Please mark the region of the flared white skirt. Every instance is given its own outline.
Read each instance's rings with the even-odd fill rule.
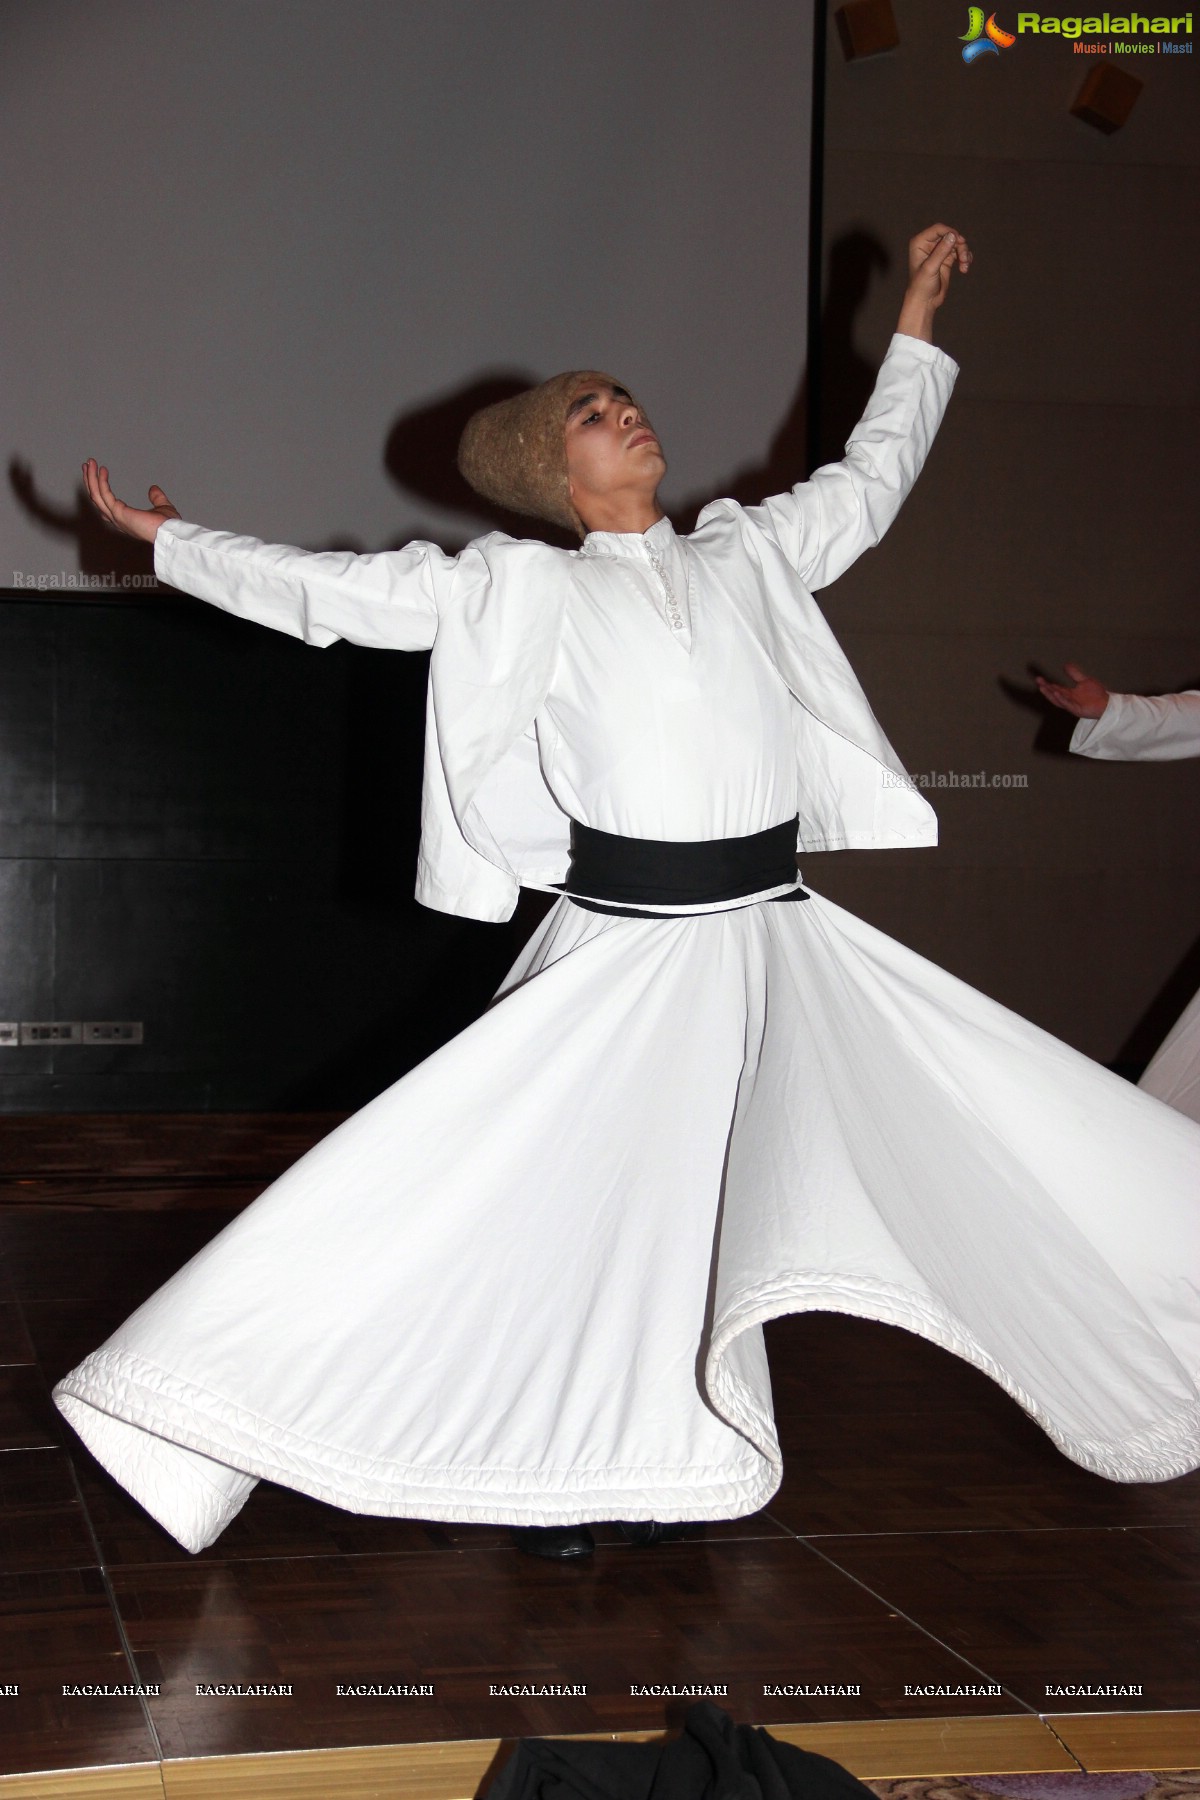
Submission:
[[[55,1401],[100,1461],[188,1549],[216,1539],[262,1477],[356,1512],[449,1520],[540,1524],[737,1517],[765,1504],[782,1479],[761,1323],[783,1313],[823,1308],[906,1327],[968,1360],[999,1382],[1071,1459],[1118,1481],[1162,1480],[1200,1465],[1200,1128],[829,902],[811,900],[649,922],[556,905],[485,1016],[311,1150],[56,1387]]]

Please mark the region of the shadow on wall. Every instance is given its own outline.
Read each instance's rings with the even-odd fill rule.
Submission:
[[[779,426],[762,459],[732,474],[727,482],[683,502],[674,511],[682,529],[711,498],[731,497],[749,505],[792,486],[808,473],[810,430],[818,464],[839,459],[847,436],[864,409],[877,369],[854,346],[854,323],[875,277],[887,273],[891,258],[879,239],[863,228],[839,237],[830,250],[816,374],[805,366]],[[487,527],[574,548],[574,538],[493,506],[470,489],[455,466],[458,441],[469,418],[480,408],[523,391],[539,379],[524,371],[503,369],[485,372],[446,395],[400,414],[389,430],[383,453],[383,468],[396,486],[441,509],[484,520]],[[17,455],[9,463],[9,486],[25,514],[48,533],[75,544],[82,574],[150,575],[154,564],[151,548],[112,531],[92,508],[81,482],[76,489],[72,506],[62,506],[38,492],[32,467]],[[361,551],[361,544],[340,538],[312,548]],[[464,538],[442,545],[452,555],[470,539]],[[398,548],[411,540],[400,535],[385,547]]]
[[[444,510],[460,512],[485,520],[487,530],[499,530],[518,537],[536,536],[561,547],[578,547],[574,536],[496,507],[472,490],[458,471],[456,457],[459,440],[469,419],[483,407],[508,399],[536,384],[538,377],[523,372],[494,370],[431,402],[399,415],[386,438],[383,461],[386,472],[397,485]],[[442,545],[452,553],[462,548],[465,541]]]
[[[1032,747],[1035,754],[1064,759],[1070,754],[1069,745],[1076,721],[1071,715],[1050,705],[1032,683],[1032,676],[1042,675],[1055,680],[1061,679],[1061,674],[1031,662],[1027,667],[1031,679],[1029,684],[1022,684],[1003,674],[995,679],[1000,694],[1015,707],[1031,714],[1037,723]]]
[[[891,259],[883,243],[868,230],[858,229],[844,234],[831,248],[818,347],[819,369],[803,367],[780,424],[762,458],[730,473],[728,480],[687,498],[672,509],[672,520],[680,530],[690,529],[699,510],[712,499],[729,496],[748,506],[794,485],[809,473],[810,439],[816,447],[815,464],[840,460],[847,437],[863,411],[874,385],[878,367],[859,353],[854,344],[854,326],[874,279],[889,272]],[[444,510],[463,512],[487,521],[488,527],[573,548],[575,539],[534,521],[502,511],[473,493],[456,469],[456,450],[463,428],[476,410],[525,390],[539,378],[526,372],[500,369],[481,376],[437,400],[399,415],[388,434],[383,461],[388,475],[399,486]],[[462,543],[443,546],[453,552]]]
[[[762,459],[733,472],[727,482],[674,508],[672,518],[679,530],[690,529],[700,508],[714,498],[729,497],[749,507],[806,479],[811,469],[841,459],[847,438],[863,412],[876,380],[877,366],[859,353],[854,344],[854,326],[874,278],[889,271],[891,257],[882,242],[865,228],[844,233],[830,248],[818,343],[813,345],[783,417]]]

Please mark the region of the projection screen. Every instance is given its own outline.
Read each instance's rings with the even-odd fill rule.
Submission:
[[[10,477],[4,488],[0,584],[70,587],[82,562],[93,586],[107,586],[103,552],[80,526],[79,463],[91,453],[110,464],[117,490],[137,502],[155,479],[191,520],[294,543],[378,549],[420,535],[459,545],[482,527],[440,478],[448,447],[432,427],[424,467],[420,421],[472,386],[583,365],[613,368],[646,400],[671,458],[666,503],[710,496],[763,455],[795,395],[805,362],[811,109],[812,1],[726,0],[519,0],[188,1],[28,0],[6,11],[1,125],[6,168],[4,298]],[[387,453],[399,430],[405,446],[399,469]]]

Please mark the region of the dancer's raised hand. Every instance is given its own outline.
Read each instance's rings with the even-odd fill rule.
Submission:
[[[964,236],[954,228],[939,221],[910,239],[908,250],[909,284],[918,287],[936,306],[943,299],[954,267],[965,276],[974,258]]]
[[[910,239],[908,250],[909,278],[897,329],[902,333],[932,341],[932,315],[945,299],[952,272],[956,269],[965,276],[973,260],[973,255],[962,233],[939,221]]]
[[[115,496],[110,485],[107,467],[99,466],[94,458],[89,458],[83,465],[83,474],[89,496],[98,511],[117,531],[145,542],[153,542],[163,521],[182,517],[161,488],[153,484],[149,490],[150,507],[146,509],[132,507]]]

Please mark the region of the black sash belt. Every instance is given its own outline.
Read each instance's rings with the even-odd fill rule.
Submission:
[[[797,821],[793,819],[750,836],[713,840],[681,841],[646,840],[606,833],[571,821],[571,862],[563,888],[574,902],[591,910],[637,915],[638,908],[659,906],[721,906],[788,884],[795,891],[779,898],[807,898],[798,881],[796,862]]]

